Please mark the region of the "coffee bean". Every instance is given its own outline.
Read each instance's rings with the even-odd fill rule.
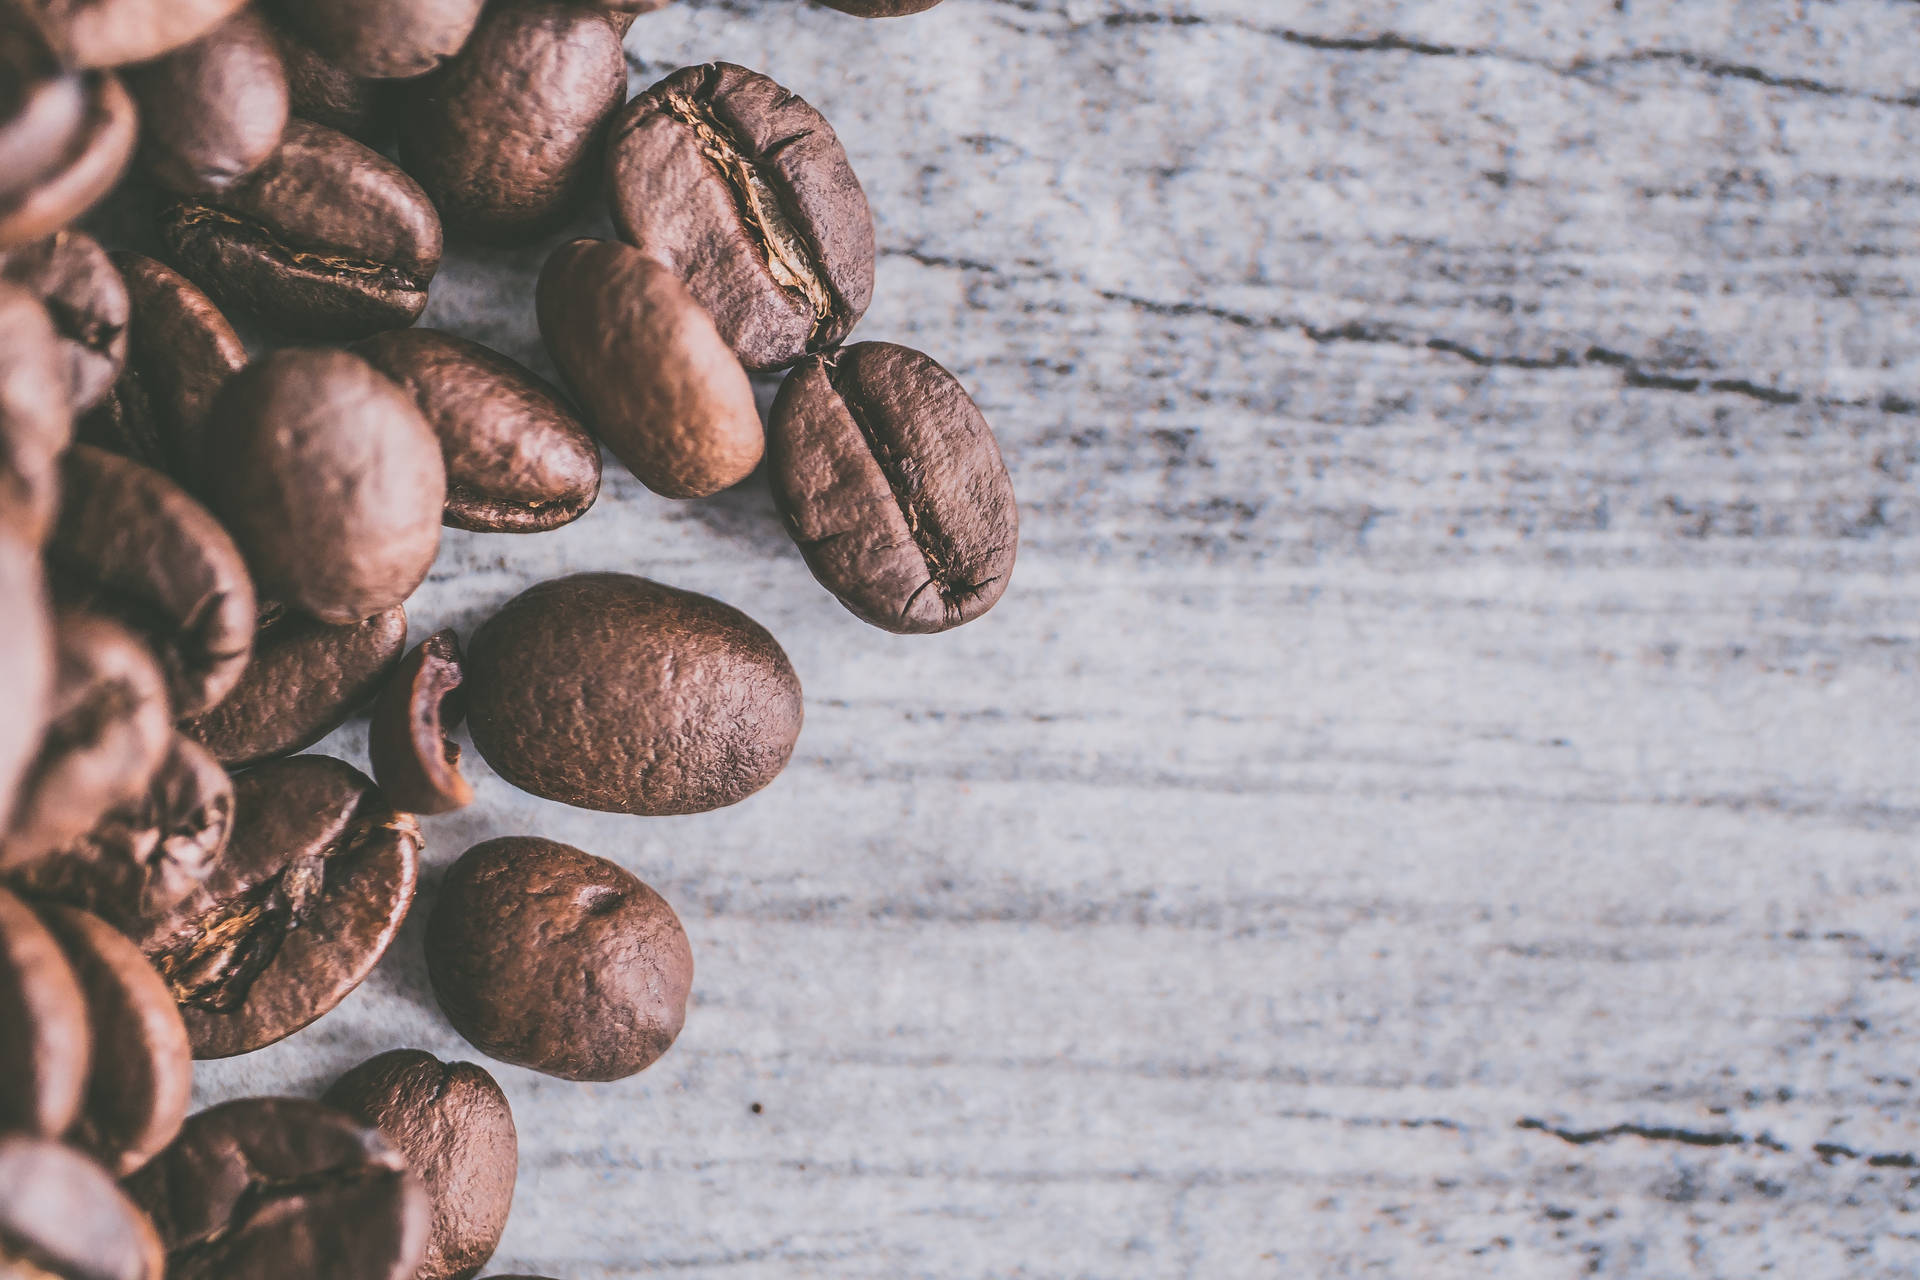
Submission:
[[[7,625],[0,629],[0,702],[9,712],[0,718],[0,831],[4,831],[14,810],[17,786],[36,752],[52,691],[54,662],[49,618],[37,549],[5,529],[5,512],[0,508],[0,599],[8,603]],[[0,469],[0,505],[5,501],[4,471]],[[0,369],[5,365],[4,348],[0,348]]]
[[[82,989],[58,941],[28,905],[6,890],[0,888],[0,1027],[7,1030],[0,1038],[0,1132],[18,1130],[53,1138],[65,1133],[79,1113],[92,1054],[91,1035]],[[0,1195],[0,1213],[5,1213],[6,1197]]]
[[[292,114],[344,133],[372,147],[383,146],[393,131],[393,112],[403,85],[393,81],[368,79],[354,75],[322,55],[284,25],[275,24],[290,89]]]
[[[447,498],[442,519],[447,526],[483,532],[535,532],[559,527],[583,515],[597,498],[602,477],[599,446],[550,385],[513,360],[465,339],[433,330],[409,329],[379,334],[356,345],[355,351],[409,392],[439,438],[447,474]]]
[[[867,343],[803,361],[786,380],[769,419],[769,474],[777,507],[814,574],[848,609],[877,627],[903,634],[943,631],[982,615],[1002,596],[1012,571],[1018,540],[1018,514],[1010,479],[991,430],[976,405],[954,377],[926,355],[891,343]]]
[[[190,1116],[175,1143],[125,1185],[130,1196],[149,1212],[167,1250],[167,1280],[410,1280],[424,1253],[431,1218],[426,1192],[399,1154],[372,1129],[333,1109],[301,1098],[243,1098]]]
[[[208,880],[166,916],[147,925],[136,939],[176,993],[197,1058],[220,1058],[251,1051],[291,1035],[331,1010],[370,973],[403,921],[414,894],[421,837],[412,816],[397,813],[366,777],[339,760],[304,755],[261,765],[236,777],[234,829],[226,851]]]
[[[286,125],[280,149],[255,172],[226,191],[174,205],[162,214],[160,233],[176,266],[228,309],[250,313],[268,325],[292,336],[344,340],[411,324],[426,306],[428,285],[440,262],[444,239],[439,219],[424,191],[396,165],[350,136],[295,118]]]
[[[316,743],[375,697],[405,652],[407,624],[404,608],[395,605],[362,622],[340,625],[326,624],[289,610],[272,611],[255,637],[253,658],[239,684],[217,708],[182,725],[182,731],[204,744],[223,764],[236,768],[300,751]]]
[[[841,343],[865,311],[872,295],[875,261],[874,232],[867,200],[831,127],[810,105],[763,75],[722,63],[679,70],[634,99],[616,120],[608,145],[609,201],[619,235],[681,276],[748,369],[769,370]]]
[[[432,1207],[432,1223],[425,1258],[414,1280],[463,1280],[476,1275],[497,1247],[508,1218],[517,1171],[517,1136],[507,1099],[492,1076],[474,1063],[443,1063],[426,1052],[401,1049],[382,1054],[351,1070],[324,1094],[322,1101],[374,1127],[405,1157],[411,1170],[424,1182]]]
[[[407,655],[377,698],[371,717],[369,749],[375,779],[395,805],[417,814],[444,814],[470,804],[474,792],[459,771],[460,748],[445,735],[464,717],[463,671],[456,633],[443,630],[432,635]]]
[[[29,291],[0,281],[0,534],[37,548],[52,522],[59,502],[59,456],[68,444],[72,429],[69,368],[46,308]]]
[[[21,1135],[0,1136],[0,1274],[11,1280],[162,1280],[163,1249],[151,1223],[102,1168],[69,1146]]]
[[[686,934],[672,909],[657,893],[618,865],[561,843],[537,838],[500,838],[469,849],[451,868],[427,925],[429,978],[444,1010],[461,1034],[490,1056],[567,1079],[604,1081],[625,1078],[649,1066],[666,1052],[683,1027],[694,965]]]
[[[60,465],[64,483],[59,518],[46,550],[56,593],[62,601],[108,614],[130,624],[152,648],[166,676],[176,716],[195,715],[217,704],[239,680],[250,655],[255,611],[254,590],[237,546],[217,519],[167,477],[140,463],[85,445],[75,445]]]
[[[192,1060],[187,1034],[169,988],[133,943],[102,919],[83,910],[46,903],[38,909],[41,920],[57,939],[84,992],[95,1052],[85,1100],[70,1139],[121,1178],[143,1166],[172,1141],[187,1113],[192,1083]]]
[[[224,190],[262,165],[277,150],[289,113],[289,85],[276,38],[263,19],[250,9],[243,9],[206,35],[161,59],[128,70],[125,81],[140,110],[142,126],[141,160],[150,175],[164,186],[186,194]]]
[[[130,303],[127,288],[105,251],[92,237],[77,231],[61,231],[44,240],[0,255],[0,276],[34,293],[44,304],[57,332],[68,365],[71,407],[77,413],[96,404],[107,395],[126,358]]]
[[[866,18],[879,18],[910,15],[927,11],[938,4],[941,0],[819,0],[823,4],[843,12]]]
[[[485,0],[278,0],[277,10],[282,18],[325,56],[355,74],[371,78],[406,79],[428,73],[461,49],[479,18]]]
[[[72,64],[84,67],[111,67],[155,59],[200,38],[242,7],[246,0],[27,0]]]
[[[430,76],[410,84],[400,118],[400,152],[403,163],[429,193],[449,227],[487,241],[521,244],[564,222],[581,205],[600,176],[606,127],[626,96],[626,69],[619,34],[599,12],[562,0],[518,0],[491,8],[459,55]]]
[[[607,241],[578,240],[555,251],[542,271],[537,296],[539,322],[547,348],[580,401],[593,428],[634,475],[654,491],[676,498],[709,496],[744,479],[761,460],[765,439],[748,377],[702,307],[673,274],[636,249]]]
[[[32,17],[11,5],[0,7],[0,250],[38,241],[79,217],[112,188],[132,157],[137,134],[136,109],[119,80],[108,72],[69,71]]]

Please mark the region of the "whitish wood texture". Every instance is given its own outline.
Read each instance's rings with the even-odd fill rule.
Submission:
[[[764,68],[834,120],[874,201],[883,256],[865,335],[923,346],[960,375],[996,423],[1023,501],[1023,553],[1010,594],[986,620],[943,638],[898,639],[864,628],[813,585],[757,482],[708,503],[672,504],[617,476],[598,509],[567,532],[525,539],[453,535],[413,622],[469,627],[525,584],[571,569],[632,568],[739,603],[783,638],[806,682],[809,721],[794,765],[765,795],[726,813],[665,822],[586,815],[519,796],[476,764],[480,805],[429,827],[436,869],[481,836],[538,831],[620,859],[679,905],[699,956],[697,1003],[684,1039],[659,1067],[621,1086],[578,1087],[502,1068],[524,1141],[517,1209],[496,1267],[580,1280],[677,1272],[735,1277],[1907,1277],[1916,1273],[1920,789],[1912,757],[1920,678],[1920,307],[1920,4],[1898,0],[951,0],[921,18],[862,23],[794,0],[681,0],[632,30],[635,85],[711,57]],[[418,911],[394,957],[343,1009],[286,1045],[203,1072],[203,1097],[318,1087],[365,1055],[402,1043],[460,1055],[424,984]],[[433,320],[537,360],[529,253],[457,256],[434,289]]]

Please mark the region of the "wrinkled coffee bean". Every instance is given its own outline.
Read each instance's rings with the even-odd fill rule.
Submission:
[[[579,239],[555,251],[542,271],[537,292],[538,321],[547,347],[597,433],[636,477],[656,492],[675,498],[706,497],[743,480],[760,463],[765,438],[749,380],[706,312],[672,273],[629,245]]]
[[[605,1081],[627,1077],[649,1066],[667,1051],[683,1026],[694,966],[688,939],[673,909],[655,891],[615,864],[561,843],[537,838],[500,838],[469,849],[451,868],[427,926],[427,956],[430,979],[444,1011],[463,1036],[492,1057],[567,1079]]]
[[[185,194],[223,190],[264,164],[277,150],[289,113],[289,87],[276,36],[258,14],[245,8],[201,38],[159,60],[127,70],[126,83],[140,109],[142,128],[141,160],[152,177],[162,185]]]
[[[406,656],[378,697],[371,716],[369,748],[373,772],[378,784],[396,806],[417,814],[441,814],[463,807],[473,800],[473,790],[459,770],[460,748],[446,736],[464,717],[463,671],[456,633],[443,630],[435,633]]]
[[[432,1225],[425,1257],[414,1280],[463,1280],[476,1275],[497,1247],[508,1217],[517,1171],[517,1136],[507,1099],[492,1076],[474,1063],[443,1063],[426,1052],[401,1049],[379,1055],[348,1072],[323,1095],[322,1101],[374,1127],[406,1158],[409,1168],[424,1182],[432,1207]]]
[[[447,485],[439,440],[405,391],[357,357],[339,350],[285,349],[266,356],[232,378],[216,402],[208,430],[210,501],[245,550],[262,595],[296,607],[327,623],[352,624],[399,604],[424,580],[438,548]]]
[[[56,1138],[70,1128],[80,1109],[92,1054],[91,1035],[83,992],[59,942],[27,904],[0,887],[0,1030],[0,1132],[15,1130]],[[4,1213],[5,1198],[0,1196],[0,1213]]]
[[[447,497],[442,520],[447,526],[483,532],[535,532],[559,527],[583,515],[597,498],[602,480],[599,446],[552,387],[517,362],[468,340],[429,329],[406,329],[377,335],[355,346],[355,351],[409,392],[439,438],[447,473]]]
[[[59,456],[68,445],[72,429],[69,367],[47,309],[26,289],[0,280],[0,537],[13,537],[29,548],[38,546],[50,527],[60,499]]]
[[[182,730],[205,745],[225,765],[236,768],[300,751],[316,743],[376,696],[405,652],[407,624],[404,608],[395,606],[359,623],[332,626],[291,611],[279,611],[265,620],[255,638],[253,658],[239,684],[217,708],[182,725]]]
[[[322,54],[353,73],[370,78],[399,79],[424,75],[460,51],[479,18],[485,0],[278,0],[281,17]]]
[[[58,940],[80,984],[87,1005],[93,1043],[97,1046],[84,1102],[71,1140],[121,1178],[140,1168],[172,1141],[187,1113],[192,1084],[192,1061],[187,1034],[169,988],[134,944],[105,921],[80,909],[45,903],[38,909],[41,920]]]
[[[111,1175],[81,1153],[56,1142],[14,1135],[0,1137],[0,1275],[10,1280],[162,1280],[163,1248],[149,1220],[116,1184]]]
[[[240,678],[250,654],[255,611],[254,590],[238,548],[218,520],[166,476],[133,460],[85,445],[75,445],[62,460],[63,492],[59,518],[46,550],[58,599],[103,613],[130,624],[152,648],[166,676],[176,716],[195,715],[217,704]]]
[[[428,285],[442,258],[443,236],[440,220],[424,191],[393,162],[344,134],[295,118],[286,125],[280,149],[252,175],[222,193],[180,203],[163,212],[160,232],[177,267],[228,309],[250,313],[268,325],[296,337],[346,340],[411,324],[426,306]]]
[[[267,762],[235,778],[235,825],[226,851],[206,883],[135,938],[175,992],[198,1059],[247,1053],[296,1032],[331,1010],[370,973],[400,927],[415,893],[421,837],[412,815],[397,813],[366,777],[340,761],[318,755]]]
[[[275,26],[288,79],[292,114],[342,132],[374,148],[383,145],[392,133],[394,112],[402,86],[399,82],[358,77],[334,63],[282,25]]]
[[[5,831],[13,813],[18,785],[37,751],[52,692],[54,664],[51,629],[39,557],[33,547],[7,530],[0,510],[0,600],[6,600],[9,614],[6,627],[0,630],[0,704],[8,710],[0,719],[0,833]],[[0,484],[0,505],[5,502],[5,488]]]
[[[431,1215],[424,1186],[407,1170],[404,1159],[373,1129],[332,1108],[297,1098],[247,1098],[212,1107],[189,1118],[175,1143],[125,1185],[130,1196],[150,1214],[167,1251],[167,1280],[409,1280],[424,1255]]]
[[[78,218],[113,187],[131,159],[137,135],[136,111],[121,82],[110,73],[68,71],[31,16],[12,5],[0,6],[0,250],[38,241]]]
[[[72,64],[84,67],[112,67],[154,59],[197,40],[242,7],[246,0],[27,0]]]
[[[448,227],[488,241],[520,244],[561,223],[579,207],[599,179],[606,127],[626,96],[626,68],[619,35],[601,14],[566,0],[518,0],[491,8],[457,58],[409,87],[399,125],[400,159],[433,199]]]
[[[701,812],[738,802],[768,784],[788,762],[803,721],[800,684],[783,650],[759,624],[725,603],[629,575],[591,572],[536,585],[512,600],[476,632],[468,649],[468,723],[476,747],[497,772],[523,790],[584,808],[658,816]]]
[[[712,315],[717,327],[749,370],[770,370],[841,343],[865,311],[872,295],[875,265],[874,231],[867,200],[831,127],[811,106],[763,75],[723,63],[680,69],[639,96],[617,117],[608,144],[607,180],[612,216],[621,237],[674,271]]]
[[[55,327],[69,370],[70,403],[76,414],[96,404],[108,393],[126,357],[130,301],[126,286],[103,248],[91,237],[78,231],[61,231],[47,239],[0,255],[0,276],[23,287],[41,299]]]
[[[941,0],[819,0],[824,4],[839,11],[861,17],[878,18],[910,15],[927,11],[938,4]]]
[[[783,386],[768,422],[769,472],[776,504],[815,576],[851,611],[872,624],[897,633],[935,633],[971,620],[992,608],[1008,584],[1018,544],[1018,514],[1010,480],[992,431],[972,399],[950,373],[922,353],[892,344],[865,343],[801,362]]]

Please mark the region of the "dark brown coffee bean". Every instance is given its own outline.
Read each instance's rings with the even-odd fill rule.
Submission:
[[[0,7],[0,250],[36,242],[78,218],[112,188],[131,159],[137,135],[136,109],[118,79],[107,72],[70,71],[48,42],[44,31],[27,12],[11,5]]]
[[[439,441],[405,391],[357,357],[338,350],[290,349],[272,353],[232,378],[219,397],[209,423],[209,498],[245,550],[262,593],[336,625],[357,622],[401,603],[424,580],[438,548],[447,485]]]
[[[681,276],[748,369],[775,369],[843,342],[871,300],[875,263],[874,230],[866,198],[831,127],[810,105],[763,75],[725,63],[681,69],[640,95],[617,118],[607,147],[610,208],[620,236]]]
[[[256,635],[253,658],[239,684],[217,708],[182,725],[182,730],[202,743],[223,763],[234,769],[305,749],[319,741],[377,695],[406,650],[407,623],[404,608],[395,606],[361,622],[333,626],[286,609],[272,613]]]
[[[292,336],[344,340],[411,324],[426,306],[428,285],[440,263],[444,233],[426,193],[395,164],[349,136],[297,118],[286,126],[280,149],[252,175],[222,193],[174,205],[162,215],[161,234],[176,265],[227,309],[248,313]]]
[[[452,630],[437,631],[408,654],[381,692],[371,715],[369,750],[375,779],[394,804],[418,815],[446,813],[470,804],[474,792],[459,771],[460,748],[445,735],[464,718],[463,671],[457,637]]]
[[[35,548],[5,529],[5,520],[0,517],[0,599],[8,602],[8,624],[0,630],[0,702],[9,712],[0,718],[0,832],[5,830],[14,810],[18,785],[37,751],[52,692],[54,665],[51,629],[39,557]],[[0,504],[5,501],[4,469],[0,467]],[[4,367],[5,355],[0,353],[0,367]]]
[[[517,1136],[507,1099],[492,1076],[474,1063],[443,1063],[426,1052],[402,1049],[382,1054],[347,1072],[321,1100],[374,1127],[400,1152],[427,1189],[433,1217],[426,1255],[414,1280],[464,1280],[477,1274],[497,1247],[508,1218],[517,1171]]]
[[[927,11],[938,4],[941,0],[819,0],[824,4],[839,11],[866,18],[879,18],[910,15]]]
[[[58,598],[126,621],[148,642],[167,677],[175,715],[194,715],[216,705],[240,678],[250,654],[255,611],[254,591],[239,550],[218,520],[166,476],[133,460],[84,445],[75,445],[60,466],[64,484],[59,518],[46,550]]]
[[[145,61],[164,55],[203,36],[243,6],[246,0],[27,0],[72,64],[84,67],[110,67]]]
[[[163,1248],[150,1222],[117,1185],[109,1173],[80,1153],[59,1143],[18,1135],[0,1137],[0,1275],[10,1280],[162,1280]]]
[[[585,514],[597,497],[602,479],[599,446],[550,385],[510,358],[462,338],[432,330],[408,329],[381,334],[356,345],[355,351],[409,392],[440,441],[447,474],[447,497],[443,518],[447,526],[483,532],[535,532],[559,527]]]
[[[299,1098],[247,1098],[214,1107],[189,1117],[178,1138],[160,1157],[126,1182],[127,1191],[150,1215],[167,1250],[167,1280],[409,1280],[424,1254],[431,1217],[426,1193],[401,1156],[372,1129],[331,1108]]]
[[[36,548],[49,530],[59,501],[59,456],[68,444],[72,429],[69,369],[46,308],[28,290],[0,281],[0,533]]]
[[[288,78],[292,114],[339,131],[375,148],[382,146],[393,133],[393,113],[404,85],[399,82],[358,77],[331,61],[282,24],[274,24]]]
[[[769,472],[776,504],[815,576],[852,612],[876,626],[901,634],[939,632],[969,621],[990,609],[1006,589],[1018,546],[1018,514],[1010,480],[992,431],[974,402],[950,373],[922,353],[888,343],[865,343],[801,362],[784,385],[769,420]]]
[[[562,0],[518,0],[491,8],[457,58],[408,88],[399,124],[401,161],[431,195],[449,227],[491,242],[522,243],[564,222],[583,203],[600,176],[606,127],[626,96],[626,69],[619,35],[602,14]]]
[[[91,1059],[91,1035],[83,992],[59,942],[27,905],[7,890],[0,888],[0,1029],[0,1128],[54,1137],[65,1133],[79,1113]]]
[[[39,908],[39,917],[59,942],[79,982],[86,1002],[95,1054],[85,1099],[71,1140],[121,1178],[139,1169],[173,1140],[187,1114],[192,1082],[192,1060],[187,1034],[169,988],[133,943],[98,916],[70,907],[46,903]]]
[[[76,414],[96,404],[105,397],[120,372],[126,356],[130,303],[126,286],[105,251],[92,237],[77,231],[61,231],[47,239],[0,255],[0,276],[34,293],[43,302],[58,334],[70,374],[70,402]]]
[[[262,764],[235,779],[235,822],[228,848],[208,880],[165,917],[148,925],[137,939],[176,993],[197,1058],[218,1058],[249,1052],[298,1031],[334,1008],[370,972],[396,933],[414,897],[421,837],[412,816],[396,812],[366,777],[340,761],[316,755]]]
[[[567,1079],[604,1081],[625,1078],[649,1066],[666,1052],[683,1027],[694,964],[686,934],[671,907],[657,893],[618,865],[557,842],[536,838],[500,838],[474,846],[453,865],[430,917],[426,936],[429,975],[442,1007],[461,1034],[490,1056]]]
[[[278,147],[289,113],[289,87],[277,40],[263,18],[244,8],[208,34],[161,59],[128,70],[125,84],[139,106],[142,125],[141,161],[153,178],[164,186],[185,194],[224,190],[265,163]]]
[[[484,0],[279,0],[278,10],[284,20],[325,56],[353,73],[370,78],[397,79],[419,76],[431,71],[462,48],[480,16]]]
[[[747,375],[698,302],[672,273],[629,245],[579,239],[555,251],[542,271],[537,294],[539,323],[547,347],[598,434],[633,474],[654,491],[675,498],[706,497],[746,478],[763,457],[764,435]]]
[[[738,610],[710,598],[620,573],[590,573],[539,584],[512,600],[478,630],[469,646],[469,729],[480,753],[508,781],[537,795],[590,809],[651,815],[693,814],[738,802],[768,784],[786,766],[803,721],[800,684],[783,650],[763,628]]]

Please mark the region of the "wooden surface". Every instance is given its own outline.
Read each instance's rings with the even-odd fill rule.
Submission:
[[[599,508],[569,531],[529,538],[451,534],[413,625],[470,627],[526,584],[578,568],[634,569],[738,603],[780,636],[806,682],[809,721],[792,768],[758,799],[713,816],[653,821],[582,814],[516,794],[473,761],[481,803],[428,826],[433,873],[406,935],[366,989],[301,1037],[202,1074],[202,1097],[317,1088],[366,1055],[404,1043],[462,1055],[425,988],[419,929],[440,868],[480,837],[539,832],[620,859],[678,905],[700,965],[688,1032],[660,1066],[619,1086],[576,1086],[501,1067],[521,1127],[521,1188],[497,1268],[582,1280],[670,1273],[735,1277],[1909,1277],[1920,1269],[1915,992],[1920,946],[1913,739],[1920,688],[1920,308],[1920,6],[1908,0],[957,0],[919,18],[866,24],[793,0],[679,0],[630,34],[636,88],[683,63],[722,57],[769,71],[835,122],[874,201],[882,250],[877,300],[858,335],[919,345],[955,370],[995,422],[1023,502],[1023,555],[1006,600],[983,621],[942,638],[895,639],[862,626],[812,583],[757,481],[708,503],[668,503],[614,472]],[[542,251],[455,255],[428,317],[541,364],[529,298]],[[361,759],[362,724],[330,748]]]

